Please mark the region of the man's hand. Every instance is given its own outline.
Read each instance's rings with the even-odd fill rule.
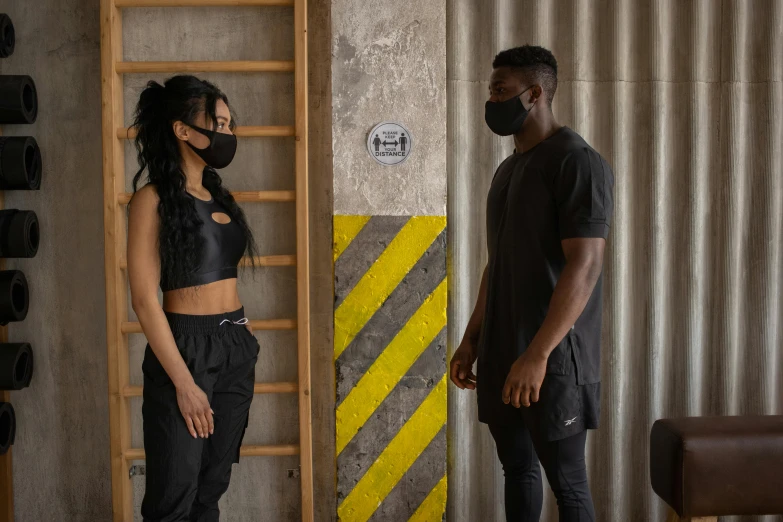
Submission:
[[[511,403],[516,408],[522,406],[529,407],[532,402],[538,402],[540,389],[546,373],[547,357],[542,356],[537,350],[532,350],[530,346],[513,364],[507,377],[502,394],[502,399],[505,404]]]
[[[450,377],[453,383],[461,389],[475,390],[476,377],[471,369],[477,357],[477,352],[474,340],[465,338],[455,352],[450,363]]]

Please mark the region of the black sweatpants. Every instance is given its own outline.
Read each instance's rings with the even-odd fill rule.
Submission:
[[[142,413],[146,459],[146,489],[141,509],[144,522],[211,522],[219,520],[218,501],[228,488],[232,464],[239,461],[239,450],[248,422],[248,413],[254,391],[255,369],[259,348],[258,342],[245,326],[237,323],[245,316],[241,310],[219,315],[195,316],[166,313],[177,345],[196,383],[207,395],[214,414],[214,433],[205,439],[191,437],[178,406],[175,387],[148,345],[146,349],[143,365],[144,380]]]
[[[507,522],[538,522],[542,511],[543,491],[540,468],[543,468],[557,500],[560,522],[595,522],[594,508],[588,484],[585,461],[586,430],[566,438],[549,442],[535,435],[521,422],[510,424],[490,424],[489,428],[496,444],[498,456],[505,474],[505,506]]]

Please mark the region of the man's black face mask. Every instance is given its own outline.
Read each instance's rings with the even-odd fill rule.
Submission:
[[[508,136],[519,132],[529,112],[521,102],[520,97],[532,87],[531,85],[519,94],[503,102],[497,102],[487,101],[485,105],[485,121],[489,128],[496,134],[503,136]]]

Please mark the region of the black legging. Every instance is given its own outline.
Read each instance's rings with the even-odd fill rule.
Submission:
[[[490,430],[497,447],[497,452],[505,473],[505,506],[507,522],[538,522],[542,511],[543,493],[539,459],[557,500],[560,522],[595,522],[595,514],[587,479],[585,460],[586,431],[561,440],[548,442],[532,436],[530,431],[521,422],[513,425],[489,425]]]

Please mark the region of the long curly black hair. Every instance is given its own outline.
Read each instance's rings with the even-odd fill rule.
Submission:
[[[139,169],[133,180],[134,194],[146,170],[147,176],[145,182],[155,185],[159,199],[158,211],[160,219],[159,247],[161,266],[161,278],[176,288],[182,287],[188,275],[197,270],[204,246],[204,239],[198,232],[202,222],[197,213],[193,199],[186,193],[186,178],[181,166],[181,157],[173,126],[173,122],[193,123],[200,112],[204,111],[208,128],[215,128],[217,100],[221,100],[229,106],[227,96],[211,83],[190,75],[179,75],[168,79],[163,85],[151,80],[140,96],[133,125],[137,132],[135,140]],[[207,167],[203,173],[202,183],[216,201],[224,207],[230,216],[242,229],[247,239],[246,252],[252,266],[257,247],[243,212],[227,189],[223,187],[221,178],[214,169]],[[235,118],[231,117],[231,129],[235,128]]]

